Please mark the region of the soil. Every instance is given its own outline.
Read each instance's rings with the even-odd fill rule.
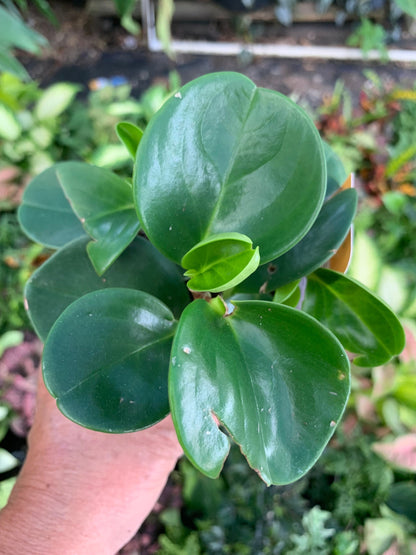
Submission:
[[[32,9],[30,13],[30,23],[49,39],[50,46],[40,59],[22,55],[23,61],[34,79],[38,80],[45,86],[55,81],[66,80],[88,85],[91,80],[100,77],[125,76],[133,87],[133,93],[138,95],[156,80],[167,77],[170,70],[176,69],[180,75],[183,83],[208,72],[229,70],[238,71],[247,75],[258,85],[268,87],[294,96],[297,101],[308,103],[312,108],[318,106],[324,97],[332,93],[336,80],[341,79],[352,93],[353,100],[357,98],[366,80],[363,70],[374,69],[385,82],[398,83],[405,87],[412,86],[416,80],[416,66],[392,63],[384,64],[373,62],[346,62],[319,60],[292,60],[264,58],[253,58],[243,53],[237,57],[181,55],[173,62],[163,53],[152,53],[148,51],[143,39],[130,36],[115,19],[90,17],[85,10],[71,2],[54,0],[50,2],[60,24],[57,28]],[[252,25],[251,35],[264,42],[271,41],[298,44],[343,45],[355,22],[341,28],[327,23],[295,24],[290,29],[277,24],[272,25],[260,23]],[[173,33],[176,38],[187,38],[211,40],[244,40],[238,35],[230,22],[189,23],[175,23]],[[416,48],[416,40],[405,33],[401,46]]]

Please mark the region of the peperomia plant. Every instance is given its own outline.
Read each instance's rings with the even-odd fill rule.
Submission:
[[[405,338],[399,321],[386,305],[353,280],[332,269],[334,253],[347,243],[357,202],[355,190],[343,185],[348,179],[339,160],[322,140],[305,112],[282,94],[255,86],[248,78],[236,73],[219,73],[204,76],[185,85],[163,105],[143,134],[131,124],[118,124],[118,135],[136,159],[132,183],[104,169],[77,162],[58,163],[34,179],[26,189],[19,215],[22,227],[33,240],[59,250],[28,279],[25,302],[35,329],[45,342],[43,365],[44,381],[63,413],[77,423],[102,432],[123,433],[151,426],[171,412],[180,443],[189,459],[207,476],[217,477],[227,456],[231,438],[238,443],[248,462],[267,484],[285,484],[300,478],[314,463],[329,440],[345,409],[350,387],[350,364],[345,348],[358,366],[380,365],[402,350]]]

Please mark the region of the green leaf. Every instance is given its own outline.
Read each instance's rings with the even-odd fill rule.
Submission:
[[[140,26],[135,22],[132,16],[136,3],[136,0],[114,0],[115,5],[118,13],[120,17],[122,26],[129,32],[132,34],[138,34],[140,30]]]
[[[238,233],[226,233],[211,236],[194,246],[183,258],[181,262],[182,267],[188,270],[184,275],[191,278],[187,284],[189,290],[200,291],[220,292],[233,287],[242,281],[256,269],[259,263],[259,248],[253,249],[251,239]]]
[[[0,137],[9,141],[16,141],[21,134],[22,130],[21,126],[14,113],[4,104],[0,103]]]
[[[300,478],[314,463],[324,448],[343,412],[349,392],[349,361],[338,340],[314,319],[296,310],[275,303],[258,301],[235,301],[235,310],[226,317],[220,298],[216,297],[210,304],[200,299],[190,304],[182,314],[174,340],[169,375],[169,393],[172,415],[178,436],[186,454],[197,468],[210,477],[217,477],[229,450],[228,436],[219,429],[220,423],[238,444],[249,463],[267,484],[285,484]]]
[[[137,149],[143,135],[143,131],[135,125],[129,122],[119,122],[116,127],[116,132],[120,140],[125,146],[132,157],[134,159],[136,155]]]
[[[107,170],[79,162],[71,162],[59,168],[57,172],[59,181],[75,212],[80,219],[87,233],[94,239],[87,247],[88,253],[97,273],[101,276],[132,241],[139,231],[139,225],[133,203],[131,186],[124,180]]]
[[[15,58],[13,56],[7,49],[2,48],[0,42],[0,71],[12,74],[16,76],[22,80],[29,80],[29,75],[22,64]]]
[[[174,53],[172,49],[171,42],[171,25],[174,13],[175,8],[174,4],[174,0],[161,0],[158,2],[158,6],[156,22],[156,31],[158,38],[161,42],[164,52],[172,58]]]
[[[124,146],[119,144],[104,144],[96,148],[88,158],[87,163],[112,170],[120,168],[124,166],[131,161],[131,159]]]
[[[176,325],[173,315],[166,306],[154,297],[143,292],[126,289],[108,289],[87,294],[70,305],[55,323],[45,344],[43,355],[43,373],[45,384],[50,392],[57,400],[57,406],[68,418],[85,427],[100,431],[119,433],[133,431],[151,426],[168,414],[167,375],[171,342]]]
[[[276,289],[273,297],[273,301],[277,303],[283,303],[291,297],[294,293],[298,287],[300,280],[295,280],[295,281],[282,286]]]
[[[39,121],[50,120],[59,117],[70,105],[73,101],[77,93],[81,90],[80,86],[70,83],[61,82],[53,85],[46,89],[37,103],[34,109],[34,115]]]
[[[66,246],[55,254],[33,273],[25,287],[25,302],[29,316],[38,335],[45,340],[53,324],[66,307],[85,294],[96,290],[116,287],[142,290],[160,299],[171,309],[177,318],[189,301],[189,295],[178,267],[164,257],[145,239],[137,237],[102,278],[96,274],[86,253],[87,238],[82,238]]]
[[[339,187],[341,187],[348,177],[343,164],[340,158],[328,144],[323,140],[323,145],[327,169],[327,180],[326,197],[328,197],[335,193]]]
[[[394,0],[396,4],[400,7],[402,11],[416,19],[416,6],[413,0]]]
[[[392,485],[389,496],[386,503],[390,509],[397,513],[405,516],[414,523],[416,523],[416,484],[410,481],[408,482],[400,482]]]
[[[0,510],[4,508],[6,506],[9,497],[16,481],[16,478],[12,477],[14,478],[9,478],[5,480],[0,481]]]
[[[4,472],[6,472],[16,467],[19,463],[18,459],[14,457],[14,456],[4,449],[0,448],[0,474]]]
[[[134,8],[136,4],[136,0],[114,0],[114,3],[116,7],[118,13],[120,17],[122,17],[133,12]]]
[[[246,76],[228,72],[205,75],[187,84],[165,103],[152,119],[144,134],[137,152],[134,191],[136,206],[143,229],[154,245],[168,257],[179,263],[184,255],[196,244],[214,234],[236,232],[247,235],[259,249],[262,263],[272,260],[294,246],[307,232],[318,215],[323,199],[326,183],[326,168],[321,139],[313,123],[304,111],[283,95],[270,90],[258,88]]]
[[[34,54],[38,53],[42,47],[47,45],[47,40],[41,35],[25,24],[18,14],[14,14],[0,6],[0,45],[2,49],[18,48]]]
[[[300,303],[302,295],[301,291],[300,286],[297,286],[292,293],[282,304],[295,308],[297,308],[299,303]]]
[[[5,350],[19,345],[23,342],[24,338],[23,332],[10,330],[0,335],[0,358],[1,358]],[[2,408],[0,404],[0,422],[1,420],[1,410]]]
[[[379,285],[383,262],[378,248],[374,240],[366,233],[362,231],[357,231],[354,235],[354,246],[352,260],[348,272],[350,276],[371,290],[377,291]]]
[[[60,167],[64,167],[69,162],[62,162],[49,168],[33,179],[26,188],[23,195],[22,203],[18,211],[19,222],[24,232],[34,241],[51,248],[59,248],[71,241],[86,234],[79,220],[73,211],[59,183],[56,172]]]
[[[339,273],[325,269],[319,269],[309,277],[302,309],[309,313],[331,330],[338,338],[347,350],[359,356],[354,359],[354,363],[359,366],[377,366],[383,364],[402,351],[405,344],[405,337],[403,329],[398,319],[386,304],[371,293],[357,282]]]
[[[356,210],[357,202],[356,190],[350,189],[338,193],[326,199],[319,215],[311,229],[303,239],[290,250],[269,264],[262,266],[239,287],[239,291],[253,292],[257,291],[268,292],[307,275],[318,268],[333,256],[346,237]]]

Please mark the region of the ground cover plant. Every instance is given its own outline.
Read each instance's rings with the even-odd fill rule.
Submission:
[[[356,206],[356,192],[343,184],[348,180],[340,161],[322,141],[305,112],[281,94],[256,87],[250,80],[236,73],[206,75],[185,86],[167,101],[144,132],[130,123],[118,124],[118,134],[135,160],[132,183],[105,169],[78,162],[58,163],[36,177],[26,189],[18,217],[25,231],[34,240],[58,251],[32,275],[27,285],[25,302],[34,327],[45,343],[43,370],[46,384],[64,415],[85,426],[110,433],[127,432],[150,426],[171,411],[178,437],[190,461],[205,474],[214,478],[221,470],[233,437],[251,465],[266,483],[285,484],[302,477],[317,460],[343,414],[350,388],[349,351],[357,366],[381,365],[404,348],[404,333],[391,309],[356,282],[323,264],[345,270],[345,262],[332,259],[347,237]]]

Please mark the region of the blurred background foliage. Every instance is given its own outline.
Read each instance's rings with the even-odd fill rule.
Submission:
[[[164,555],[231,554],[349,555],[360,552],[375,555],[398,553],[408,555],[416,552],[416,87],[403,88],[398,83],[384,83],[375,72],[366,71],[366,85],[356,99],[340,80],[318,109],[310,111],[321,134],[342,159],[348,172],[354,172],[360,199],[354,234],[354,253],[349,273],[388,302],[403,320],[408,340],[403,354],[386,366],[365,370],[353,366],[353,389],[344,421],[320,460],[306,477],[291,486],[267,488],[248,467],[237,448],[233,448],[220,479],[213,481],[203,476],[183,459],[171,477],[168,502],[162,501],[144,525],[140,535],[140,552]],[[24,23],[25,1],[0,1],[0,508],[6,503],[25,450],[25,439],[33,414],[36,374],[42,347],[32,334],[23,305],[23,286],[28,277],[51,253],[27,240],[20,231],[15,214],[24,188],[30,178],[57,161],[77,159],[112,169],[122,176],[131,173],[131,163],[113,128],[120,119],[145,127],[157,109],[181,84],[177,72],[155,83],[137,99],[131,95],[131,86],[122,76],[91,81],[88,90],[64,81],[44,89],[32,81],[12,53],[15,46],[36,53],[45,41]],[[335,4],[341,12],[356,8],[363,17],[369,8],[385,8],[383,0],[340,2],[320,0],[317,5],[320,10]],[[404,11],[413,16],[414,2],[396,0],[387,4],[402,17]],[[53,20],[47,1],[36,0],[37,7]],[[2,32],[5,11],[14,19],[7,33]],[[122,551],[134,554],[138,539]],[[278,3],[292,10],[296,2]]]

